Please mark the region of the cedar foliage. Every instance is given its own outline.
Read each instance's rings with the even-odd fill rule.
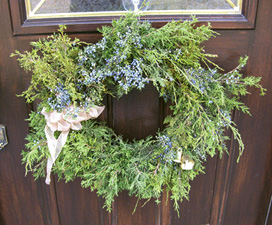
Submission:
[[[249,114],[249,108],[239,99],[248,93],[247,88],[253,86],[260,89],[262,96],[265,91],[259,83],[262,78],[251,76],[243,77],[240,71],[246,65],[247,57],[241,58],[238,65],[231,71],[226,73],[208,59],[215,55],[205,54],[202,43],[217,34],[208,26],[196,26],[197,19],[193,18],[189,21],[173,21],[158,29],[152,28],[150,22],[141,20],[134,14],[129,14],[124,17],[113,21],[111,26],[104,26],[100,31],[104,37],[97,43],[84,45],[78,39],[72,40],[63,31],[65,27],[60,27],[59,33],[32,43],[33,51],[22,53],[16,52],[21,66],[32,73],[32,80],[29,88],[22,94],[30,103],[39,98],[41,102],[38,112],[32,112],[28,120],[31,131],[27,138],[26,151],[22,152],[22,160],[26,167],[26,172],[32,172],[35,178],[44,177],[47,158],[49,154],[44,129],[46,122],[40,112],[43,106],[49,111],[55,110],[61,111],[69,105],[89,107],[95,104],[100,104],[106,93],[118,98],[135,88],[142,90],[148,82],[154,85],[162,98],[171,103],[172,115],[165,118],[166,129],[157,133],[157,137],[148,137],[144,140],[129,142],[117,135],[105,124],[91,120],[82,122],[83,129],[79,131],[71,131],[61,153],[53,167],[53,171],[61,179],[71,181],[78,177],[82,179],[82,186],[90,188],[105,198],[105,206],[111,211],[111,204],[120,191],[126,190],[140,199],[156,198],[158,203],[164,189],[169,193],[177,212],[179,208],[178,203],[184,198],[188,199],[191,180],[204,171],[203,163],[207,158],[227,151],[226,142],[229,138],[224,131],[229,128],[239,145],[241,155],[244,149],[242,139],[232,118],[232,112],[237,109]],[[182,170],[174,160],[181,149],[185,155],[190,156],[196,164],[192,170]]]

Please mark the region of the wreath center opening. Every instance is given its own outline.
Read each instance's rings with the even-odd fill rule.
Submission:
[[[156,136],[158,129],[161,129],[160,124],[163,119],[161,114],[159,93],[157,91],[155,87],[150,84],[140,91],[136,89],[130,91],[127,95],[123,95],[120,99],[114,99],[112,107],[112,115],[113,125],[113,129],[117,132],[115,133],[122,135],[126,139],[131,141],[135,139],[136,140],[144,139],[148,136]]]

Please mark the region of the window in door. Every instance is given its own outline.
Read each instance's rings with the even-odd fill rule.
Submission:
[[[31,19],[38,18],[66,17],[77,16],[99,16],[122,15],[127,10],[134,10],[135,3],[139,8],[143,10],[145,15],[157,15],[162,14],[166,15],[173,14],[224,14],[237,14],[241,13],[242,3],[243,0],[25,0],[27,11],[27,17]]]

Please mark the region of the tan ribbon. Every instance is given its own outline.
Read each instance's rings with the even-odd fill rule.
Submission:
[[[183,149],[179,149],[179,151],[177,153],[177,159],[174,160],[175,162],[180,163],[182,164],[180,165],[183,170],[192,170],[194,166],[195,162],[188,156],[187,155],[183,155],[182,150]]]
[[[101,114],[105,107],[103,106],[96,106],[92,107],[87,110],[81,108],[77,108],[78,112],[77,115],[73,106],[68,106],[63,112],[59,113],[56,111],[47,112],[43,108],[42,113],[45,117],[47,123],[45,127],[45,132],[50,155],[47,162],[47,172],[46,179],[45,183],[49,185],[50,183],[50,175],[52,167],[55,161],[59,155],[63,147],[66,142],[70,129],[75,130],[79,130],[83,128],[80,122],[87,120],[97,118]],[[61,131],[61,133],[57,139],[53,136],[55,131]],[[75,113],[78,117],[73,116]]]

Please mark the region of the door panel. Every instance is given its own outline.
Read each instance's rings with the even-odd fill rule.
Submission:
[[[14,95],[22,92],[22,80],[20,79],[21,73],[17,66],[14,66],[14,61],[9,58],[10,53],[15,49],[16,42],[12,35],[12,32],[7,1],[1,1],[0,25],[1,29],[0,40],[0,103],[1,103],[0,112],[1,123],[5,125],[7,129],[7,135],[10,143],[0,152],[0,198],[1,220],[1,224],[34,224],[38,221],[42,224],[46,224],[46,211],[43,202],[43,194],[41,190],[40,182],[34,182],[33,178],[29,176],[25,178],[23,166],[21,165],[20,152],[24,147],[25,142],[24,139],[25,135],[28,131],[28,127],[25,121],[27,114],[27,108],[22,98],[18,98]]]
[[[129,197],[127,193],[128,192],[123,192],[121,193],[120,193],[117,199],[115,204],[116,210],[114,213],[116,213],[116,218],[113,224],[124,224],[128,225],[145,224],[157,224],[157,219],[158,207],[156,203],[155,204],[154,199],[150,200],[148,203],[144,200],[139,201],[136,210],[134,214],[132,214],[137,203],[137,198],[135,197]],[[146,203],[144,207],[141,206],[145,204]]]
[[[31,175],[25,176],[20,154],[25,144],[24,138],[28,132],[27,118],[31,107],[25,104],[24,99],[15,96],[27,88],[30,78],[30,74],[26,74],[19,66],[15,59],[8,56],[17,49],[21,51],[30,50],[29,42],[44,37],[53,30],[54,26],[40,27],[37,35],[29,24],[19,30],[17,22],[20,15],[14,14],[18,8],[13,8],[19,1],[0,0],[0,123],[6,125],[9,144],[0,153],[0,224],[11,225],[17,224],[28,225],[44,224],[63,225],[77,224],[82,225],[127,225],[132,224],[153,225],[199,225],[203,224],[220,225],[240,224],[253,225],[271,224],[271,213],[268,215],[272,189],[272,168],[271,164],[272,158],[271,148],[272,126],[272,99],[271,95],[272,85],[272,45],[271,2],[267,0],[259,0],[255,29],[253,29],[254,19],[250,18],[250,26],[242,27],[238,30],[232,29],[227,23],[219,22],[214,24],[222,24],[221,28],[229,28],[217,30],[220,34],[217,38],[213,38],[204,44],[207,53],[216,53],[219,57],[213,60],[227,71],[232,69],[237,63],[240,56],[249,55],[249,61],[244,71],[245,75],[263,76],[262,83],[268,90],[266,97],[260,97],[258,91],[251,89],[252,94],[242,99],[251,109],[252,117],[235,112],[235,119],[245,144],[245,151],[238,165],[236,162],[238,154],[237,143],[231,139],[229,143],[229,154],[225,154],[221,159],[217,156],[209,160],[206,164],[206,174],[199,175],[192,183],[192,188],[190,192],[190,201],[185,200],[180,205],[180,216],[179,218],[165,192],[161,198],[162,203],[157,205],[152,198],[143,208],[144,201],[139,201],[136,212],[132,215],[137,199],[133,196],[129,197],[126,192],[121,192],[113,204],[113,210],[109,214],[103,207],[103,199],[99,197],[88,189],[81,188],[79,180],[67,183],[53,179],[50,186],[45,185],[43,178],[35,182]],[[141,92],[134,91],[119,100],[109,98],[105,100],[107,111],[103,114],[101,119],[105,121],[119,133],[130,139],[137,138],[142,138],[148,135],[155,135],[158,128],[162,128],[163,117],[169,113],[167,108],[159,98],[154,88],[148,87]],[[100,38],[100,34],[91,32],[93,26],[82,23],[80,28],[87,33],[73,33],[70,37],[77,37],[84,41],[95,42]],[[77,27],[73,25],[69,29],[74,32]],[[251,9],[255,9],[254,5],[247,5]],[[255,14],[249,9],[250,15]],[[252,1],[255,5],[258,1]]]
[[[271,54],[272,50],[271,39],[272,35],[271,22],[268,18],[271,17],[271,2],[267,1],[259,1],[258,9],[261,15],[257,17],[256,24],[256,28],[254,36],[248,46],[248,55],[250,56],[247,68],[247,73],[262,76],[262,82],[268,90],[266,97],[260,97],[253,88],[252,95],[245,98],[244,100],[251,109],[252,117],[248,116],[240,116],[238,124],[245,143],[246,150],[239,164],[233,163],[232,173],[236,176],[232,176],[229,182],[230,184],[229,195],[227,199],[224,220],[225,224],[229,224],[232,220],[237,221],[237,224],[265,224],[265,220],[267,212],[264,208],[268,209],[271,193],[271,170],[272,172],[271,164],[272,160],[271,147],[271,129],[272,121],[271,112],[272,108],[271,101],[271,85],[272,71]]]
[[[90,191],[89,189],[81,188],[80,184],[80,180],[75,180],[77,181],[66,183],[62,181],[60,182],[55,181],[57,189],[56,190],[60,220],[61,224],[69,225],[82,224],[108,224],[108,215],[105,209],[102,209],[102,201],[95,193]]]

